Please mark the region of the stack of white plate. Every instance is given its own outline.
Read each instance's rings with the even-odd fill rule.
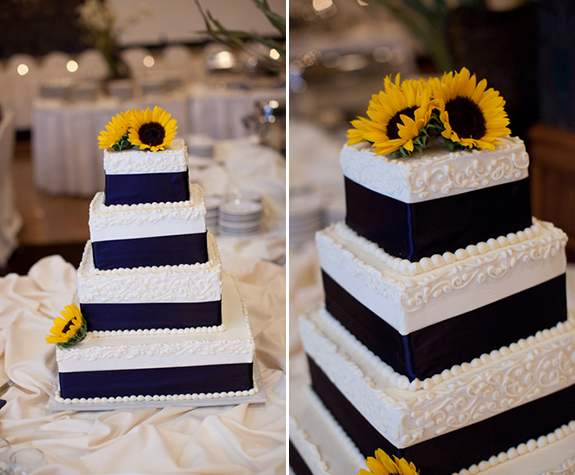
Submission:
[[[218,222],[220,235],[227,236],[247,236],[257,234],[261,232],[262,216],[262,212],[263,208],[261,204],[253,201],[247,201],[236,199],[237,200],[227,201],[222,204],[219,209],[219,213]]]
[[[323,215],[322,200],[318,196],[309,194],[304,194],[290,197],[289,208],[289,228],[290,244],[297,245],[313,240],[316,231],[320,230],[323,226]]]
[[[206,196],[205,201],[206,211],[205,220],[206,224],[206,228],[211,232],[217,232],[218,228],[218,222],[219,208],[221,204],[221,198],[217,196]]]
[[[205,134],[190,134],[186,136],[185,140],[187,147],[189,156],[208,158],[213,158],[214,154],[214,146],[215,142],[213,138]]]

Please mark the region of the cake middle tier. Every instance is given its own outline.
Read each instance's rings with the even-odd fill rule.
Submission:
[[[148,266],[157,266],[191,264],[208,261],[205,218],[206,211],[203,192],[200,186],[191,184],[189,200],[177,202],[105,206],[105,193],[97,193],[91,203],[89,224],[95,267],[102,270]]]
[[[469,361],[481,355],[555,325],[567,318],[564,272],[566,264],[564,249],[567,235],[550,224],[536,220],[534,225],[522,231],[462,249],[414,262],[394,258],[341,223],[333,225],[317,234],[317,244],[324,280],[327,310],[365,345],[398,372],[412,379],[426,379],[462,361]]]
[[[190,265],[141,267],[128,269],[100,270],[94,266],[91,242],[88,242],[78,271],[78,296],[82,312],[88,323],[88,331],[159,329],[181,329],[203,327],[213,327],[212,331],[222,330],[221,303],[221,263],[214,236],[207,233],[209,261]]]

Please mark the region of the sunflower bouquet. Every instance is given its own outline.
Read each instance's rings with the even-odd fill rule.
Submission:
[[[386,454],[382,449],[377,449],[375,452],[375,457],[368,457],[365,463],[369,470],[361,469],[360,470],[358,475],[419,475],[419,471],[412,462],[408,462],[403,458],[399,459],[395,455],[393,459]]]
[[[435,78],[414,80],[408,79],[400,81],[399,73],[393,82],[389,76],[384,79],[384,90],[372,96],[367,112],[368,118],[360,117],[350,123],[355,127],[348,131],[348,144],[352,145],[363,142],[371,143],[376,154],[381,155],[389,154],[396,158],[410,157],[414,151],[422,152],[432,138],[441,137],[449,151],[476,149],[485,149],[492,150],[500,143],[498,139],[510,134],[509,120],[504,109],[505,101],[494,88],[486,89],[488,82],[484,79],[477,83],[476,76],[471,74],[465,67],[459,72],[445,73],[441,79]]]
[[[171,119],[171,115],[164,110],[156,106],[152,112],[148,107],[145,111],[134,109],[119,113],[106,125],[106,130],[101,131],[99,138],[99,148],[118,151],[137,147],[142,150],[148,150],[153,152],[162,150],[171,145],[176,134],[177,127],[175,119]]]
[[[85,337],[87,330],[87,323],[77,305],[74,302],[73,304],[65,306],[65,310],[61,312],[61,317],[57,317],[54,321],[53,326],[50,330],[50,334],[46,338],[46,342],[52,344],[56,344],[62,348],[68,348],[81,341]]]

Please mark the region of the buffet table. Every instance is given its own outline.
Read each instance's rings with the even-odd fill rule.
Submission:
[[[239,257],[227,262],[233,267],[246,303],[268,401],[260,404],[197,408],[170,406],[161,409],[145,408],[95,412],[48,412],[46,408],[55,379],[55,348],[43,342],[53,320],[71,299],[76,285],[76,270],[57,255],[39,260],[26,276],[8,275],[0,280],[0,346],[3,350],[1,357],[0,382],[11,379],[16,383],[3,397],[8,403],[0,411],[0,436],[8,440],[15,450],[31,446],[43,451],[49,464],[34,473],[67,475],[125,473],[176,474],[284,474],[286,470],[285,455],[286,414],[285,299],[285,269],[272,263]]]

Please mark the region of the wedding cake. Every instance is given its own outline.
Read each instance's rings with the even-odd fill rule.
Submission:
[[[367,119],[357,119],[339,158],[345,178],[347,212],[345,222],[336,223],[316,235],[325,293],[325,306],[300,318],[300,335],[309,363],[311,384],[294,383],[290,399],[290,465],[296,474],[339,474],[348,473],[409,474],[433,475],[574,474],[575,466],[575,318],[567,313],[565,285],[565,233],[551,224],[531,217],[528,181],[529,158],[522,140],[510,136],[501,96],[464,70],[434,80],[385,81],[386,89],[372,99]],[[392,458],[381,459],[381,449]]]
[[[186,146],[182,140],[174,140],[176,124],[165,111],[155,107],[154,111],[128,111],[115,117],[100,138],[106,176],[106,191],[96,194],[90,206],[90,235],[77,274],[78,287],[76,299],[55,322],[47,341],[57,344],[58,387],[55,393],[56,403],[77,405],[228,398],[230,403],[239,396],[253,396],[258,390],[254,381],[254,346],[245,306],[233,276],[223,273],[215,238],[206,230],[204,193],[198,185],[189,183]]]

